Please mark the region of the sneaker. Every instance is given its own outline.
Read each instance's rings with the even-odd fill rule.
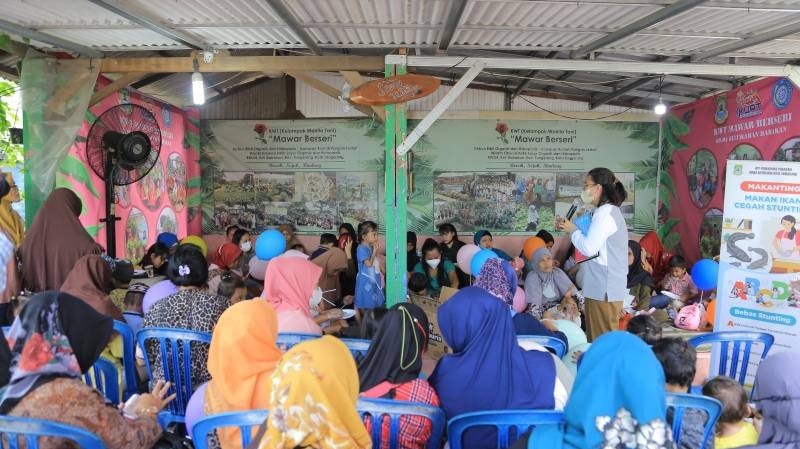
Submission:
[[[670,320],[673,321],[674,321],[677,315],[677,311],[673,308],[671,307],[667,309],[667,312]]]

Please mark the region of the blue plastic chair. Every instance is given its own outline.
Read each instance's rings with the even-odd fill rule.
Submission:
[[[558,424],[564,422],[563,412],[552,410],[500,410],[496,411],[485,411],[468,413],[456,416],[448,421],[448,441],[451,449],[462,449],[462,442],[464,433],[471,428],[491,426],[497,428],[497,449],[503,449],[507,448],[532,427],[545,424]],[[516,429],[516,437],[512,440],[510,434],[511,427]]]
[[[382,445],[382,429],[385,418],[389,417],[389,449],[397,449],[399,445],[400,417],[405,416],[421,416],[431,420],[431,435],[428,442],[427,449],[440,449],[445,423],[445,414],[440,408],[425,404],[401,401],[382,399],[360,398],[357,405],[357,411],[366,425],[368,416],[371,420],[371,436],[373,443],[373,449],[380,449]]]
[[[192,440],[195,449],[207,449],[207,437],[209,433],[219,428],[238,426],[241,433],[241,448],[247,448],[251,441],[253,428],[261,425],[268,417],[268,410],[251,410],[253,411],[223,413],[209,416],[199,420],[195,423],[192,429]]]
[[[6,449],[20,449],[20,440],[24,441],[26,449],[39,449],[39,437],[56,437],[63,438],[73,441],[82,449],[106,449],[99,437],[83,429],[59,423],[36,419],[5,416],[0,416],[0,448]]]
[[[554,337],[535,335],[521,335],[517,337],[518,343],[533,342],[552,350],[555,351],[556,356],[560,359],[567,353],[567,347],[563,341]]]
[[[673,409],[672,425],[673,439],[677,448],[680,439],[682,428],[684,412],[688,409],[694,409],[702,411],[708,416],[704,426],[704,432],[701,449],[705,448],[709,438],[713,433],[714,429],[722,411],[722,404],[717,400],[709,397],[686,394],[670,393],[666,393],[666,400],[667,409]]]
[[[159,415],[159,421],[164,429],[171,423],[185,423],[185,410],[193,391],[191,372],[191,348],[193,344],[211,344],[211,334],[203,332],[181,329],[153,328],[141,329],[137,336],[139,344],[147,355],[147,348],[146,341],[151,340],[158,340],[158,351],[157,355],[161,360],[165,380],[172,383],[169,393],[176,393],[176,398],[168,404],[168,410],[162,411]],[[152,382],[154,378],[149,353],[145,358],[148,373]]]
[[[282,349],[287,351],[296,345],[304,341],[316,339],[321,337],[319,335],[303,333],[279,333],[276,342],[278,347]]]
[[[721,375],[730,377],[737,380],[741,385],[745,385],[751,351],[754,343],[762,343],[763,349],[760,360],[764,360],[774,342],[774,337],[768,333],[740,331],[731,331],[727,332],[716,332],[698,336],[688,340],[694,348],[706,344],[720,344],[719,363],[717,373],[710,373],[711,376]],[[731,342],[733,346],[729,361],[729,349]],[[739,363],[741,353],[741,364]]]
[[[119,385],[119,377],[117,367],[113,362],[101,357],[95,363],[83,377],[85,383],[90,386],[101,392],[112,404],[116,404],[120,402]]]
[[[361,339],[357,339],[341,338],[340,340],[345,344],[350,351],[354,358],[358,361],[362,360],[366,355],[368,351],[371,344],[371,340]]]
[[[134,333],[127,323],[115,320],[113,324],[114,330],[121,335],[123,342],[123,377],[125,388],[123,392],[123,400],[127,400],[131,396],[139,392],[138,377],[136,369],[135,351],[136,343]]]
[[[2,328],[3,334],[7,336],[11,328],[11,326],[3,326]]]

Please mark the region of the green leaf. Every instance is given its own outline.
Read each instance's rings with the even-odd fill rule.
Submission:
[[[666,187],[673,197],[677,198],[677,193],[675,185],[671,177],[667,171],[663,170],[661,173],[661,186]]]
[[[659,228],[658,233],[660,238],[662,239],[671,232],[674,227],[680,222],[679,218],[673,218],[668,219],[663,226]]]
[[[71,177],[85,186],[98,200],[100,197],[93,184],[91,176],[86,166],[83,162],[71,155],[67,155],[60,165],[58,171]]]
[[[97,225],[85,226],[86,231],[94,238],[98,237],[99,231],[99,230],[103,228],[104,227],[104,223],[102,223]]]
[[[188,196],[187,202],[187,206],[191,207],[195,207],[201,205],[202,199],[202,192],[196,192]]]
[[[196,177],[189,178],[187,181],[187,188],[191,189],[194,188],[200,188],[202,185],[202,180],[201,176],[194,176]]]
[[[10,36],[6,34],[2,33],[0,33],[0,50],[2,50],[6,52],[7,53],[12,53],[12,42]]]
[[[681,241],[680,234],[673,232],[668,235],[663,241],[663,245],[667,250],[671,251],[675,250]]]

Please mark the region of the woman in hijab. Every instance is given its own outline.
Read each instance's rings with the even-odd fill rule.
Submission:
[[[178,291],[153,304],[144,315],[143,328],[161,327],[194,330],[211,334],[222,313],[228,308],[229,302],[228,298],[208,293],[204,289],[207,281],[208,269],[205,258],[196,246],[189,244],[181,244],[169,262],[167,273],[169,280],[178,287]],[[208,344],[193,344],[191,348],[191,362],[192,384],[195,389],[211,379],[207,369],[208,357]],[[152,371],[153,380],[164,379],[163,369],[157,342],[149,341],[146,349]]]
[[[541,321],[529,313],[516,313],[513,309],[513,299],[517,288],[517,279],[515,271],[508,262],[497,259],[489,259],[485,263],[476,279],[475,286],[485,290],[501,300],[507,305],[512,316],[513,327],[516,335],[541,335],[561,339],[568,347],[568,340],[565,334],[559,330],[552,321]]]
[[[210,293],[217,294],[219,284],[220,284],[222,274],[229,271],[234,271],[237,275],[241,275],[239,268],[243,252],[238,245],[231,242],[226,242],[220,246],[214,254],[211,265],[209,267],[208,280],[208,289]]]
[[[345,345],[334,337],[326,336],[319,339],[305,341],[291,348],[281,359],[272,376],[268,419],[260,428],[252,446],[261,449],[294,449],[298,447],[320,449],[338,449],[342,448],[367,449],[372,447],[371,439],[356,409],[358,397],[358,375],[353,357]]]
[[[642,249],[638,243],[629,239],[628,246],[628,264],[627,287],[635,299],[634,307],[640,311],[650,311],[650,299],[655,291],[656,286],[651,275],[644,267],[642,257]],[[657,310],[652,315],[659,321],[666,321],[668,318],[666,310]]]
[[[106,404],[102,395],[83,382],[82,375],[94,364],[112,332],[112,319],[97,312],[81,300],[65,293],[51,291],[35,295],[30,299],[13,325],[8,336],[12,354],[10,383],[0,391],[0,414],[53,421],[81,428],[96,434],[108,448],[135,449],[152,447],[161,435],[162,431],[156,418],[158,413],[174,396],[166,397],[169,384],[157,383],[152,393],[142,394],[134,404],[131,416],[126,417],[117,409]],[[47,438],[40,447],[46,449],[68,447],[63,440]]]
[[[441,334],[454,352],[444,356],[439,362],[429,381],[439,395],[442,406],[448,419],[464,413],[487,410],[516,409],[553,409],[555,405],[556,369],[551,354],[538,351],[525,351],[518,345],[508,306],[484,289],[477,287],[468,287],[461,290],[439,307],[438,318]],[[477,429],[465,433],[470,449],[496,448],[496,430]]]
[[[279,332],[290,332],[309,333],[321,335],[322,331],[312,316],[312,295],[318,296],[314,302],[316,307],[322,299],[321,290],[318,289],[318,283],[322,268],[304,259],[295,257],[279,257],[271,260],[267,268],[264,283],[263,297],[271,303],[277,314]]]
[[[666,251],[655,231],[650,231],[643,235],[638,242],[644,253],[640,255],[644,269],[651,274],[653,281],[657,284],[662,280],[669,270],[668,262],[673,253]]]
[[[22,270],[23,288],[35,292],[59,289],[77,261],[82,257],[89,254],[100,254],[104,251],[85,230],[79,219],[82,207],[80,199],[71,191],[65,188],[58,188],[52,192],[38,213],[23,240],[19,250],[22,261]]]
[[[206,389],[205,395],[206,415],[268,408],[272,385],[271,376],[282,354],[276,344],[278,325],[275,311],[268,302],[259,300],[241,302],[232,306],[222,314],[214,330],[208,358],[208,370],[212,378]],[[218,429],[219,445],[222,449],[241,449],[241,440],[237,428]]]
[[[535,251],[532,258],[533,266],[525,281],[525,291],[526,301],[529,305],[528,311],[536,317],[542,319],[545,313],[553,307],[576,307],[577,305],[573,296],[578,290],[564,271],[554,266],[552,254],[545,246]]]
[[[286,250],[296,250],[301,252],[307,255],[307,252],[304,246],[295,235],[296,229],[293,224],[284,224],[279,226],[279,230],[283,235],[286,241]]]
[[[383,318],[367,354],[359,366],[359,374],[361,396],[371,398],[381,398],[428,404],[438,407],[440,403],[437,393],[426,380],[418,378],[422,365],[422,356],[427,344],[428,334],[428,320],[422,309],[412,303],[401,303],[392,307]],[[422,449],[427,447],[432,430],[430,421],[424,418],[408,416],[400,418],[399,449]],[[382,425],[382,441],[389,442],[389,423],[386,419]]]
[[[355,229],[350,223],[342,223],[338,228],[339,237],[337,246],[344,251],[347,257],[348,269],[340,274],[341,294],[342,298],[355,295],[355,282],[357,274],[357,237]]]
[[[501,249],[494,248],[493,243],[493,238],[491,233],[487,230],[480,230],[475,233],[473,238],[474,244],[483,249],[488,249],[492,250],[496,255],[502,259],[510,262],[513,258]]]
[[[24,237],[24,224],[21,217],[12,207],[13,203],[19,202],[20,198],[19,189],[15,182],[11,173],[0,173],[0,178],[8,185],[8,193],[4,194],[0,199],[0,228],[12,241],[15,246],[19,246],[22,242]]]
[[[109,297],[109,293],[113,288],[112,273],[111,269],[101,256],[95,255],[88,255],[79,259],[67,277],[60,290],[83,300],[98,312],[120,321],[124,321],[122,311],[113,304]]]
[[[800,379],[796,376],[800,369],[800,354],[792,352],[783,352],[770,356],[761,362],[755,379],[756,407],[761,413],[763,417],[758,443],[753,449],[800,449]]]
[[[626,332],[614,331],[601,336],[583,356],[570,398],[564,412],[565,422],[557,425],[542,425],[535,428],[527,446],[531,448],[581,449],[588,448],[612,448],[625,447],[673,449],[671,428],[666,425],[665,381],[663,368],[648,345],[641,339]],[[524,441],[513,447],[526,447]]]

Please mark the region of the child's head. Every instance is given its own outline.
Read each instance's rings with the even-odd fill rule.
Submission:
[[[378,242],[378,226],[375,222],[371,221],[364,221],[358,225],[358,238],[360,243],[372,244]]]
[[[674,277],[683,277],[686,273],[687,269],[687,265],[686,261],[681,255],[675,255],[670,258],[668,263],[670,270],[671,275]]]
[[[722,424],[740,423],[749,413],[749,407],[747,403],[747,395],[743,387],[736,381],[728,377],[719,376],[708,381],[702,389],[703,395],[711,397],[720,401],[723,406],[723,410],[718,422]]]
[[[540,238],[545,242],[547,249],[551,249],[554,245],[554,238],[551,233],[545,230],[541,230],[537,232],[536,237]]]
[[[141,313],[143,313],[143,299],[149,287],[143,283],[137,282],[130,285],[124,299],[124,304],[126,311]]]
[[[414,293],[419,294],[425,294],[428,286],[428,279],[426,275],[422,273],[414,272],[410,277],[408,283],[408,290]]]
[[[635,316],[629,321],[626,330],[630,333],[640,338],[649,345],[653,345],[661,339],[662,335],[662,329],[658,321],[649,315],[644,314]]]
[[[417,234],[413,231],[407,231],[407,252],[417,251],[416,250],[417,246]]]
[[[665,374],[666,390],[670,392],[685,393],[689,390],[696,371],[696,350],[684,340],[680,338],[662,338],[654,344],[652,349],[662,366]]]
[[[372,339],[380,325],[380,323],[388,310],[386,307],[380,307],[379,308],[365,309],[361,312],[363,313],[361,320],[361,333],[360,337],[363,339]]]
[[[323,247],[331,248],[337,244],[337,238],[334,234],[328,233],[323,233],[320,237],[320,246],[325,246]]]
[[[242,278],[230,272],[226,272],[221,275],[221,280],[217,290],[217,294],[230,299],[230,306],[245,299],[247,293],[245,284]]]

